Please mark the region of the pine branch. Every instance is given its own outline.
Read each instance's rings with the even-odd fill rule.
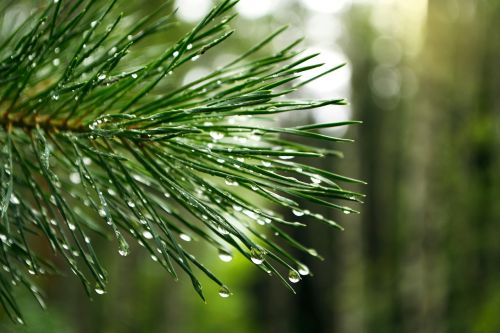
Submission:
[[[344,189],[340,184],[360,181],[294,161],[295,157],[314,158],[342,153],[300,144],[286,138],[297,137],[336,142],[351,141],[318,133],[316,129],[352,124],[357,122],[328,123],[289,128],[276,127],[273,116],[286,112],[297,112],[329,105],[343,105],[345,100],[292,100],[288,96],[306,83],[297,81],[301,74],[322,65],[309,63],[315,56],[296,51],[299,39],[272,55],[260,58],[255,56],[285,29],[279,30],[230,63],[195,81],[177,88],[169,82],[179,68],[200,59],[234,33],[227,24],[235,17],[228,14],[237,1],[223,0],[194,28],[158,54],[145,51],[136,59],[131,59],[128,52],[140,50],[141,42],[154,35],[166,34],[175,22],[173,13],[157,18],[162,9],[128,27],[115,12],[116,1],[83,0],[71,1],[60,0],[51,3],[37,11],[16,29],[0,39],[0,179],[0,234],[1,246],[0,301],[10,317],[21,322],[23,318],[12,293],[15,285],[24,285],[41,301],[40,293],[28,276],[57,272],[48,260],[38,255],[33,243],[45,238],[55,254],[62,257],[89,294],[106,292],[107,276],[93,248],[93,237],[111,232],[117,240],[119,255],[130,253],[129,241],[139,242],[173,277],[179,269],[188,275],[199,295],[205,299],[196,274],[203,273],[221,288],[221,296],[230,296],[229,288],[190,253],[179,241],[202,240],[218,249],[222,260],[231,261],[233,250],[238,252],[266,272],[277,276],[289,288],[310,270],[285,248],[292,247],[319,258],[316,251],[297,242],[284,230],[306,224],[287,221],[278,214],[262,207],[272,204],[291,209],[299,219],[306,216],[336,227],[337,223],[300,207],[296,200],[304,199],[348,213],[356,211],[330,199],[360,202],[361,194]],[[327,70],[316,78],[334,71],[339,67]],[[4,18],[8,5],[0,14]]]

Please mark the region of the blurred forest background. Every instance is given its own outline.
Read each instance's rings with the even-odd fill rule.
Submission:
[[[313,84],[302,92],[306,96],[316,98],[347,97],[351,105],[304,113],[302,119],[282,117],[280,121],[287,123],[357,119],[365,124],[334,133],[357,140],[355,144],[341,144],[346,158],[320,161],[322,167],[367,181],[368,185],[354,189],[367,194],[365,204],[358,207],[361,215],[345,215],[326,210],[321,212],[340,222],[346,229],[342,232],[313,223],[295,236],[316,249],[327,259],[323,262],[303,257],[314,275],[299,282],[296,296],[240,257],[229,263],[220,262],[215,253],[200,246],[200,256],[232,288],[233,296],[223,300],[207,283],[208,305],[199,300],[187,279],[175,282],[139,248],[126,258],[118,256],[114,245],[103,240],[100,250],[110,274],[110,287],[108,293],[89,301],[78,281],[71,276],[39,280],[48,297],[48,311],[42,311],[29,296],[20,295],[27,318],[28,327],[13,326],[5,315],[0,318],[0,332],[96,332],[108,333],[147,332],[190,333],[221,332],[325,333],[342,332],[500,332],[500,162],[500,0],[242,0],[237,7],[240,17],[233,25],[237,30],[236,36],[176,76],[176,80],[192,80],[252,46],[283,24],[290,24],[290,29],[267,52],[301,36],[306,37],[303,45],[308,52],[321,51],[320,61],[332,66],[347,61],[347,66]],[[180,6],[177,16],[183,23],[174,29],[185,30],[201,18],[211,6],[211,0],[179,0],[170,6]],[[118,2],[120,9],[137,17],[157,9],[162,0],[130,0]],[[40,1],[19,1],[3,22],[1,29],[23,16]],[[160,38],[174,40],[176,34]]]

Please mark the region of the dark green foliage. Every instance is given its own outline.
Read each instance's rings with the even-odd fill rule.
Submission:
[[[290,290],[289,280],[296,282],[300,273],[307,274],[307,269],[286,250],[287,245],[317,256],[316,251],[297,242],[286,233],[287,228],[304,226],[301,222],[287,221],[264,207],[274,203],[294,210],[297,216],[309,216],[336,227],[336,222],[300,208],[295,201],[301,198],[348,213],[356,211],[329,199],[359,201],[361,195],[342,188],[340,184],[358,181],[293,161],[294,157],[319,157],[340,152],[301,145],[287,139],[295,136],[334,141],[350,141],[317,133],[317,129],[355,123],[347,122],[288,128],[277,127],[275,119],[279,113],[300,111],[333,104],[344,104],[343,100],[294,100],[286,97],[305,83],[297,80],[301,73],[320,66],[309,62],[316,55],[304,55],[296,49],[298,40],[271,56],[260,58],[254,56],[284,29],[280,30],[238,58],[202,78],[178,88],[168,83],[166,79],[180,67],[197,60],[233,34],[228,25],[235,15],[225,16],[237,1],[222,1],[201,22],[172,45],[158,45],[156,53],[147,48],[143,57],[132,59],[127,54],[150,36],[167,33],[174,21],[174,14],[166,15],[161,10],[130,25],[121,23],[122,15],[114,15],[116,1],[80,0],[49,3],[14,30],[0,40],[0,178],[1,250],[0,299],[7,313],[13,318],[23,321],[11,289],[16,285],[24,285],[40,300],[39,293],[28,276],[54,272],[55,268],[40,250],[41,238],[46,239],[52,251],[66,262],[88,292],[104,293],[108,279],[92,247],[92,240],[96,234],[114,234],[120,255],[128,255],[130,240],[138,242],[176,279],[179,268],[190,277],[196,290],[203,299],[202,287],[195,275],[201,271],[221,287],[221,295],[229,295],[229,289],[177,241],[194,238],[206,241],[228,256],[234,249],[269,273],[278,276]]]

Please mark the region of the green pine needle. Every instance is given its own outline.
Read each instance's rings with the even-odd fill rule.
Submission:
[[[130,59],[129,50],[140,50],[143,41],[154,35],[167,34],[174,23],[174,15],[152,14],[130,26],[122,23],[122,15],[115,15],[116,1],[82,0],[70,1],[58,0],[37,11],[16,29],[0,37],[0,238],[1,244],[0,301],[10,317],[22,323],[22,315],[13,295],[13,286],[24,285],[41,301],[40,293],[28,277],[57,271],[32,245],[44,237],[54,252],[63,258],[89,293],[104,293],[108,282],[106,273],[94,251],[92,241],[97,235],[111,233],[116,238],[119,254],[126,256],[130,251],[129,242],[134,241],[145,247],[153,258],[176,278],[179,270],[188,275],[200,296],[204,298],[198,274],[204,274],[221,287],[221,294],[229,295],[229,289],[182,245],[179,240],[199,239],[218,249],[223,260],[230,260],[235,250],[266,272],[275,274],[291,289],[289,282],[297,282],[300,274],[308,274],[308,269],[291,254],[283,244],[318,257],[316,251],[297,242],[285,230],[291,227],[303,227],[304,223],[287,221],[276,212],[263,208],[266,202],[292,210],[299,220],[307,216],[336,227],[335,222],[301,208],[296,199],[304,199],[349,213],[355,211],[329,199],[360,201],[362,195],[342,188],[340,184],[359,181],[293,161],[295,157],[314,158],[341,153],[289,141],[294,137],[340,142],[349,140],[329,136],[313,131],[322,128],[353,124],[357,122],[328,123],[289,128],[275,127],[275,114],[345,104],[344,100],[295,100],[285,97],[307,83],[298,81],[301,74],[322,65],[307,65],[317,55],[304,55],[295,49],[300,39],[271,56],[259,58],[255,55],[285,29],[279,30],[230,63],[193,82],[177,88],[169,82],[179,68],[198,60],[233,34],[228,24],[235,16],[228,14],[237,1],[223,0],[197,25],[172,45],[159,45],[164,50],[155,55],[150,52],[136,59]],[[0,20],[4,19],[10,3],[0,10]],[[313,79],[334,71],[337,67],[326,71]]]

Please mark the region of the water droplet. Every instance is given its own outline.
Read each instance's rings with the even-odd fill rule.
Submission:
[[[120,232],[117,229],[116,232],[116,237],[118,240],[118,252],[120,255],[125,257],[125,256],[129,254],[130,250],[130,248],[127,242]]]
[[[316,250],[311,248],[311,249],[308,250],[308,253],[313,256],[318,256],[318,254]]]
[[[98,213],[101,217],[105,217],[107,214],[105,209],[104,208],[100,208],[98,211]]]
[[[321,183],[321,179],[318,178],[318,176],[311,176],[310,178],[313,183],[315,184],[319,184]]]
[[[191,43],[189,44],[188,44],[186,48],[187,50],[191,50],[193,46]]]
[[[261,136],[259,135],[252,134],[250,137],[251,140],[259,142],[261,140]]]
[[[92,21],[90,25],[92,27],[90,28],[95,28],[98,22],[96,21]]]
[[[231,294],[230,290],[226,287],[224,286],[220,288],[219,293],[220,297],[224,298],[228,298]]]
[[[292,155],[283,155],[278,157],[281,158],[279,159],[286,160],[293,159],[295,157]],[[285,150],[285,152],[294,152],[291,150]]]
[[[138,77],[137,73],[132,73],[131,76],[134,80],[135,79]]]
[[[228,177],[228,178],[225,179],[225,183],[230,186],[238,186],[239,184],[238,182]]]
[[[192,239],[189,235],[182,233],[179,236],[179,238],[183,240],[183,241],[190,242]]]
[[[98,80],[102,81],[103,80],[106,78],[106,74],[101,74],[98,76]]]
[[[144,230],[142,234],[144,238],[148,239],[152,239],[153,237],[152,233],[151,232],[146,230],[145,232]]]
[[[228,262],[232,261],[233,257],[231,253],[227,250],[223,249],[220,249],[219,252],[218,256],[220,260],[224,262]]]
[[[191,60],[192,62],[193,60],[193,62],[198,60],[200,57],[200,55],[196,55],[192,57]]]
[[[272,165],[272,163],[268,161],[262,161],[261,164],[266,167],[271,167]]]
[[[310,272],[309,268],[305,265],[304,264],[300,264],[298,268],[298,271],[300,275],[305,276],[306,276],[310,274]]]
[[[256,248],[252,248],[250,252],[250,258],[253,263],[258,265],[262,264],[264,260],[264,256],[262,251]]]
[[[53,58],[52,64],[55,66],[59,66],[60,64],[60,60],[59,58],[55,58],[54,60]]]
[[[294,215],[299,217],[304,215],[304,212],[299,210],[292,210],[293,215]]]
[[[127,205],[131,208],[134,208],[135,207],[135,203],[132,201],[127,201]]]
[[[257,214],[254,212],[250,210],[245,209],[243,212],[244,214],[250,218],[255,220],[256,219],[258,218],[258,214]]]
[[[81,182],[81,178],[79,173],[78,172],[75,172],[71,173],[69,177],[71,182],[74,184],[80,184]]]
[[[242,211],[242,207],[238,205],[234,204],[232,207],[235,211],[239,212]]]
[[[229,234],[229,231],[223,227],[221,226],[217,226],[216,228],[218,232],[222,235],[226,235]]]
[[[219,140],[223,138],[224,138],[224,134],[219,132],[212,131],[208,134],[212,137],[213,140]]]
[[[343,212],[345,214],[350,214],[351,212],[351,210],[347,207],[343,207],[342,213]]]
[[[178,51],[174,51],[173,54],[174,59],[175,57],[179,56],[179,52]]]
[[[100,295],[107,293],[105,291],[105,290],[98,287],[96,289],[95,287],[95,292]]]
[[[18,198],[13,193],[10,198],[10,203],[11,203],[15,205],[16,205],[20,204],[20,202]]]
[[[299,282],[301,278],[299,273],[295,270],[290,270],[288,276],[289,281],[293,283],[297,283]]]

